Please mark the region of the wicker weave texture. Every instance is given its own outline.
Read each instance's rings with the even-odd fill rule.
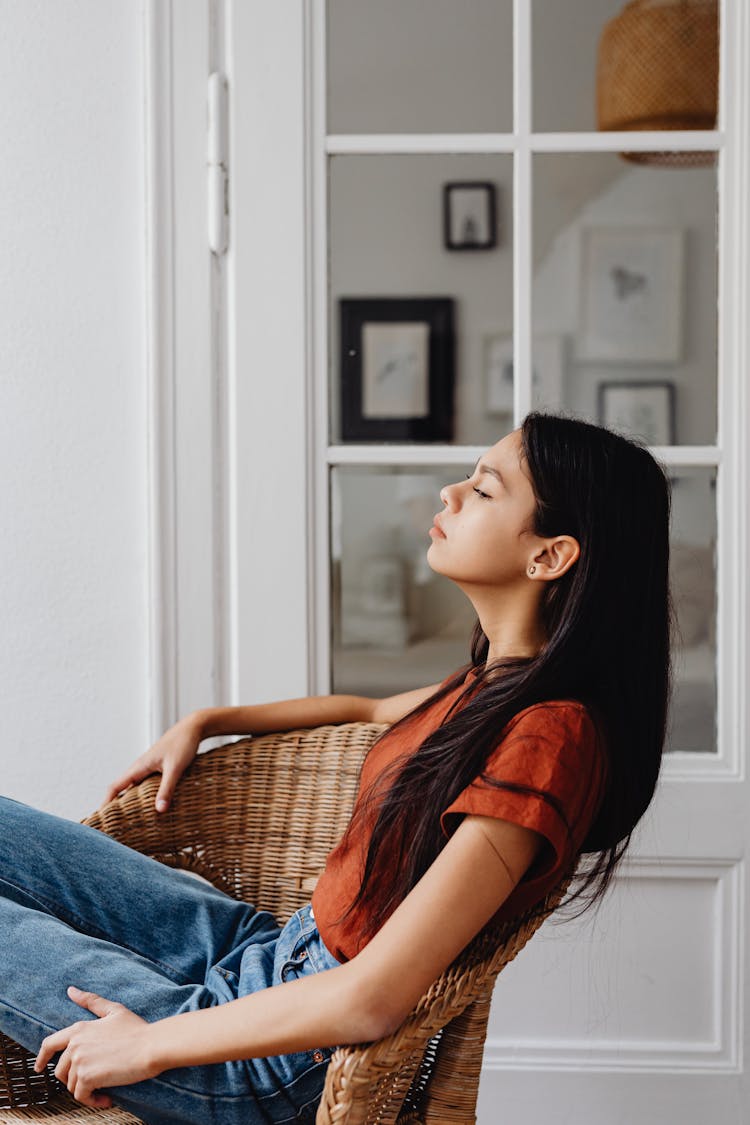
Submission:
[[[62,1088],[54,1094],[47,1103],[26,1108],[0,1109],[0,1125],[20,1125],[28,1122],[53,1120],[57,1123],[85,1123],[92,1125],[141,1125],[140,1120],[123,1110],[114,1107],[108,1110],[94,1110],[80,1104]]]
[[[604,27],[600,42],[597,79],[598,128],[608,130],[633,129],[710,129],[715,126],[718,78],[718,8],[716,0],[635,0]]]
[[[34,1058],[21,1046],[0,1032],[0,1110],[13,1106],[25,1106],[47,1101],[60,1085],[53,1076],[51,1068],[47,1068],[40,1074],[36,1074],[33,1069]]]
[[[709,130],[715,128],[718,102],[719,26],[717,0],[631,0],[619,14],[605,25],[600,39],[597,68],[597,117],[599,130]],[[696,151],[677,153],[622,153],[630,162],[681,166],[698,166],[715,163],[715,153]]]

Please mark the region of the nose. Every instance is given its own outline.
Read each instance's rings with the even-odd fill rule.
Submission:
[[[447,485],[442,488],[439,495],[442,503],[449,508],[457,506],[458,499],[456,493],[457,485]]]

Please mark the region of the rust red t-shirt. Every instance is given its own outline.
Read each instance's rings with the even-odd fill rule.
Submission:
[[[514,782],[544,790],[559,800],[573,836],[569,842],[564,821],[550,804],[540,797],[495,788],[478,777],[441,813],[441,827],[448,838],[466,814],[492,816],[534,829],[545,838],[545,844],[528,870],[499,909],[496,920],[512,918],[543,899],[559,879],[572,854],[578,853],[595,814],[603,768],[595,724],[588,710],[578,701],[561,699],[536,704],[517,713],[506,728],[504,734],[482,772],[496,780]],[[352,959],[365,943],[359,936],[363,926],[359,910],[341,920],[359,890],[373,824],[372,819],[330,853],[312,899],[315,920],[326,947],[340,962]],[[440,725],[465,685],[461,686],[398,729],[386,734],[364,760],[356,808],[370,785],[396,759],[417,749],[423,740]],[[464,682],[469,683],[475,674],[471,670]]]

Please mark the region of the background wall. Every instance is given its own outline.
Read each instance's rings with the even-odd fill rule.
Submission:
[[[2,687],[2,793],[78,819],[97,806],[109,782],[147,745],[146,464],[144,353],[144,200],[142,4],[117,0],[0,0],[0,135],[4,141],[0,175],[0,305],[0,499],[3,527],[0,551],[0,683]]]

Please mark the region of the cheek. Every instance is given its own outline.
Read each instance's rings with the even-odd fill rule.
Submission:
[[[453,578],[487,582],[502,582],[516,574],[519,568],[518,540],[496,521],[487,520],[485,513],[469,513],[453,524],[449,539],[435,541],[429,560],[436,570],[443,571]]]
[[[505,524],[498,518],[492,518],[493,514],[477,510],[462,518],[456,530],[463,550],[477,558],[496,559],[501,556],[506,556],[511,545],[513,538]]]

